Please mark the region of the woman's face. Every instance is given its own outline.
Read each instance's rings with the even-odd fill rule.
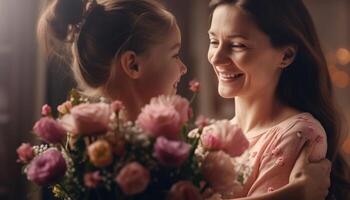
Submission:
[[[142,56],[141,61],[143,65],[144,72],[141,78],[138,80],[141,85],[139,85],[143,88],[142,92],[147,96],[152,97],[157,96],[161,94],[175,94],[177,90],[177,86],[180,80],[181,76],[187,72],[187,69],[179,57],[179,53],[181,46],[181,35],[177,24],[174,25],[169,32],[164,38],[161,42],[155,43],[153,46],[151,43],[151,49]]]
[[[268,36],[260,30],[250,16],[240,8],[233,5],[221,5],[216,8],[213,13],[211,24],[209,31],[210,45],[208,52],[208,59],[212,66],[218,78],[218,90],[220,95],[225,98],[233,98],[237,96],[252,97],[258,97],[269,91],[274,92],[277,85],[281,70],[281,62],[283,59],[283,50],[272,47]]]

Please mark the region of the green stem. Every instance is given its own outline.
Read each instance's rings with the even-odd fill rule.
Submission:
[[[191,107],[197,95],[197,92],[196,92],[194,93],[193,94],[193,95],[190,101],[190,105]]]

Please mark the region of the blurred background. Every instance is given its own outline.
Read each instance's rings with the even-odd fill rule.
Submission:
[[[20,165],[16,163],[16,149],[22,142],[34,140],[30,131],[35,120],[39,118],[40,107],[45,103],[55,107],[66,99],[67,92],[75,85],[68,67],[58,60],[53,59],[46,61],[38,50],[35,32],[36,23],[41,10],[46,4],[47,0],[0,0],[0,138],[0,200],[45,199],[50,199],[49,194],[37,187],[29,184],[21,173]],[[206,58],[206,54],[208,47],[208,19],[207,0],[161,0],[175,15],[182,31],[183,43],[182,58],[189,70],[180,87],[180,94],[187,96],[187,82],[194,77],[202,83],[202,89],[196,104],[196,112],[210,117],[221,118],[233,116],[233,100],[223,100],[217,95],[216,78]],[[350,0],[304,0],[313,18],[327,58],[337,100],[346,117],[348,127],[350,127],[350,14]],[[350,140],[346,140],[342,148],[350,158]]]

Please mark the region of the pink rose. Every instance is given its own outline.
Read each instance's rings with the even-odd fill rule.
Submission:
[[[222,151],[218,151],[214,152],[210,152],[205,158],[202,165],[201,170],[206,181],[208,181],[214,191],[219,193],[223,195],[232,195],[234,189],[237,183],[235,183],[236,175],[235,169],[230,156]]]
[[[66,133],[62,126],[56,121],[53,119],[48,117],[44,117],[42,118],[36,122],[33,128],[34,133],[44,141],[48,143],[59,143],[63,140],[66,135]]]
[[[231,156],[235,157],[240,155],[249,147],[249,143],[242,131],[237,125],[233,124],[227,120],[222,120],[216,122],[213,124],[204,128],[201,137],[201,141],[204,147],[211,150],[222,150],[227,153]]]
[[[123,167],[119,173],[115,180],[119,185],[124,193],[127,195],[133,195],[138,194],[142,192],[147,188],[150,181],[150,175],[149,171],[140,164],[137,162],[132,162]]]
[[[107,141],[103,140],[98,140],[88,146],[88,156],[92,164],[97,167],[103,167],[107,166],[111,164],[113,160],[113,156],[112,149],[110,145]]]
[[[28,143],[23,143],[17,148],[17,152],[19,159],[18,158],[17,162],[27,163],[33,159],[34,158],[34,154],[32,146]]]
[[[146,131],[146,133],[153,137],[164,136],[171,139],[175,139],[179,138],[179,133],[181,128],[180,119],[178,112],[172,107],[168,107],[164,105],[159,105],[151,104],[145,106],[142,110],[136,121],[137,125],[141,128]]]
[[[172,186],[168,194],[167,200],[202,200],[203,198],[201,196],[199,191],[191,182],[187,181],[180,181],[178,182]]]
[[[197,92],[200,90],[200,83],[198,81],[194,80],[193,80],[189,82],[189,88],[191,91],[196,93]]]
[[[92,136],[104,134],[107,132],[110,119],[112,111],[109,105],[104,103],[95,103],[91,104],[81,104],[72,108],[70,114],[66,115],[62,118],[60,122],[67,131],[75,134],[79,134],[87,136]]]
[[[188,158],[191,147],[191,145],[181,141],[171,141],[164,137],[158,137],[154,145],[154,154],[157,159],[162,165],[172,167],[178,167],[182,165],[187,159]]]
[[[157,106],[159,105],[163,105],[167,107],[174,107],[177,112],[179,113],[180,119],[180,124],[182,125],[188,121],[189,119],[189,114],[191,113],[188,100],[184,98],[177,95],[161,95],[161,96],[153,98],[151,100],[150,104],[153,105]]]
[[[102,177],[100,175],[99,171],[95,171],[95,172],[86,173],[84,176],[84,183],[86,187],[91,188],[96,188],[102,181]]]
[[[125,108],[125,107],[121,101],[117,100],[115,102],[114,100],[111,104],[111,108],[114,112],[118,112],[123,109]]]
[[[52,110],[50,106],[46,104],[42,107],[42,108],[41,112],[42,116],[47,116],[51,115]]]
[[[57,109],[59,112],[59,113],[63,115],[69,113],[72,108],[73,107],[71,102],[69,101],[67,101],[63,103],[57,107]]]
[[[34,158],[27,169],[27,179],[39,185],[43,185],[52,183],[56,181],[60,178],[63,177],[67,169],[66,161],[65,160],[60,152],[54,149],[49,149],[40,155]]]
[[[198,116],[195,122],[195,125],[199,128],[203,128],[208,125],[209,125],[209,119],[204,116],[200,115],[201,116]]]

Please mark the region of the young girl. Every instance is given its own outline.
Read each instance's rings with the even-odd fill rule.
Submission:
[[[211,12],[211,23],[209,31],[210,45],[208,53],[208,58],[218,78],[219,83],[218,88],[219,93],[223,98],[235,98],[235,116],[232,121],[240,126],[250,142],[249,154],[245,157],[235,161],[247,163],[252,166],[252,172],[239,196],[255,196],[271,192],[288,184],[290,175],[295,162],[303,145],[308,140],[316,142],[314,149],[310,156],[310,160],[316,161],[326,157],[333,161],[338,155],[340,128],[338,113],[335,108],[332,95],[332,88],[325,59],[320,46],[311,18],[302,2],[297,0],[214,0],[210,2]],[[336,184],[336,176],[342,169],[335,165],[333,166],[332,193],[339,199],[345,199]]]
[[[181,36],[174,16],[153,0],[103,0],[93,1],[71,0],[54,0],[40,18],[38,29],[39,39],[50,53],[56,53],[60,56],[66,55],[79,87],[87,94],[107,97],[113,100],[118,99],[124,102],[127,110],[127,117],[131,120],[135,119],[143,105],[149,102],[150,98],[162,94],[175,94],[177,85],[182,75],[186,73],[186,68],[178,56],[181,44]],[[319,180],[317,186],[324,187],[327,183],[328,178],[321,179],[307,170],[311,168],[322,172],[327,163],[309,164],[301,158],[298,166],[296,164],[295,173],[306,170],[301,177],[305,180]],[[297,181],[301,178],[296,178],[293,185],[282,192],[282,198],[289,196],[289,192],[302,187],[315,188],[309,181]],[[310,197],[316,197],[314,191]],[[291,178],[296,177],[292,174]]]
[[[107,0],[93,1],[71,0],[55,0],[40,18],[38,28],[39,38],[49,50],[63,44],[60,52],[64,51],[71,55],[71,67],[79,88],[89,95],[96,96],[103,96],[110,99],[119,99],[125,103],[129,120],[134,120],[139,113],[142,106],[149,102],[150,98],[162,94],[175,94],[178,83],[182,75],[188,70],[179,57],[179,52],[181,45],[181,36],[174,16],[156,2],[143,0]]]

